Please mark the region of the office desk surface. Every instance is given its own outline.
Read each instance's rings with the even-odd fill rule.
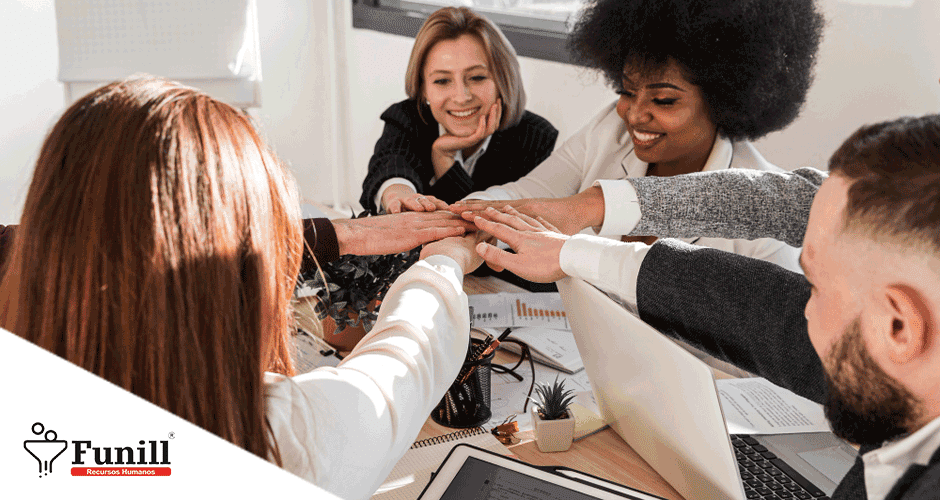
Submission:
[[[520,439],[518,443],[509,446],[510,451],[521,460],[536,465],[564,465],[672,500],[683,500],[683,498],[625,442],[611,428],[607,428],[573,443],[569,451],[552,453],[543,453],[539,451],[530,431],[517,434]],[[469,294],[507,292],[524,292],[525,290],[493,277],[478,277],[469,275],[465,277],[464,290]],[[417,439],[423,439],[448,433],[455,430],[437,424],[429,416]],[[331,217],[343,216],[331,208],[317,203],[313,204]],[[513,356],[512,354],[500,352],[498,356]],[[498,358],[497,362],[506,362]]]
[[[573,443],[571,448],[566,452],[544,453],[539,451],[531,431],[522,432],[516,435],[521,439],[518,443],[509,446],[510,451],[521,460],[536,465],[564,465],[672,500],[682,500],[682,496],[667,483],[611,428],[607,428]],[[465,276],[464,290],[469,294],[507,292],[524,292],[525,290],[493,277]],[[417,439],[421,439],[445,434],[455,430],[440,425],[428,418]],[[504,364],[516,355],[499,351],[497,361]],[[505,355],[505,361],[498,358]]]

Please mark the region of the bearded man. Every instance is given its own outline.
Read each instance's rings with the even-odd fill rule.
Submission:
[[[531,281],[553,281],[567,275],[586,280],[636,308],[641,318],[661,331],[822,404],[835,434],[860,445],[859,458],[834,492],[833,499],[935,499],[940,492],[940,114],[863,126],[830,159],[830,174],[807,168],[788,173],[711,172],[666,178],[629,179],[583,192],[578,206],[559,211],[540,200],[530,200],[515,208],[476,207],[475,224],[513,247],[514,255],[482,242],[477,249],[492,267],[505,268]],[[649,246],[580,234],[562,235],[550,221],[555,212],[568,214],[570,227],[618,227],[628,234],[667,237],[706,236],[736,238],[774,237],[803,248],[800,262],[805,276],[762,261],[666,239]]]

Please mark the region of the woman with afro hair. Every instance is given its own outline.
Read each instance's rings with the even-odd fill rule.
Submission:
[[[593,225],[597,234],[622,236],[625,214],[639,211],[626,183],[614,181],[628,177],[673,175],[730,168],[781,171],[765,160],[750,142],[789,125],[798,115],[811,83],[824,20],[813,0],[596,0],[587,4],[569,39],[569,46],[578,62],[603,74],[619,96],[532,172],[517,181],[472,194],[452,209],[477,213],[486,207],[511,204],[524,213],[541,216],[569,235]],[[798,272],[798,249],[770,239],[752,241],[699,238],[686,241],[772,262]]]

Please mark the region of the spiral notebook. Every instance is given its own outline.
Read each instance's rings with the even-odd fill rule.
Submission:
[[[415,442],[393,469],[385,481],[371,498],[375,500],[414,500],[419,496],[424,488],[430,481],[432,473],[436,471],[453,447],[461,443],[470,444],[503,455],[511,455],[510,451],[489,432],[480,427],[464,429],[447,434]]]

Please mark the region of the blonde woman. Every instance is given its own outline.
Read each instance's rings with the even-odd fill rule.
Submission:
[[[381,116],[386,125],[371,157],[360,203],[374,212],[429,211],[444,207],[472,192],[515,180],[525,175],[550,155],[559,133],[547,120],[525,109],[526,99],[515,51],[495,24],[467,8],[447,7],[434,12],[426,21],[417,35],[406,72],[405,88],[408,98],[389,107]]]

